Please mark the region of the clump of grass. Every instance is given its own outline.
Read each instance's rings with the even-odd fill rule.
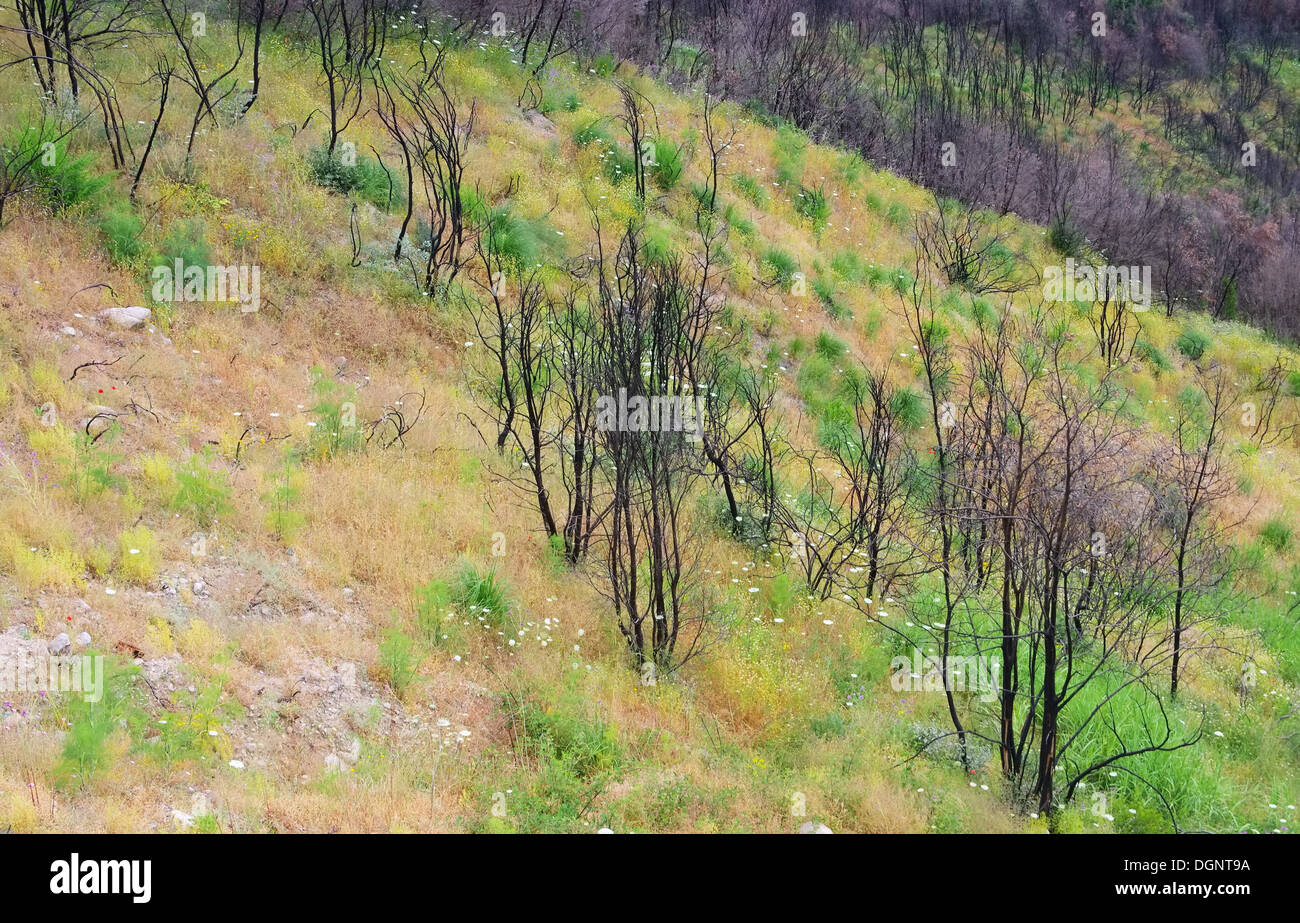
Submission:
[[[603,120],[597,119],[578,129],[573,135],[573,142],[581,148],[594,143],[599,143],[603,148],[611,146],[614,142]]]
[[[815,229],[821,229],[829,220],[831,213],[831,207],[822,187],[814,188],[802,187],[795,200],[795,210],[800,216],[809,220]]]
[[[140,712],[134,701],[132,679],[139,668],[120,664],[115,657],[105,657],[102,691],[97,701],[89,701],[90,697],[83,695],[67,696],[67,729],[60,758],[53,774],[55,785],[60,789],[82,788],[110,763],[110,740],[121,726],[134,724]]]
[[[36,430],[28,436],[32,449],[59,471],[61,485],[66,488],[76,502],[83,505],[111,490],[122,486],[123,480],[113,470],[119,458],[110,450],[119,432],[117,423],[94,436],[84,431],[74,432],[61,424]]]
[[[885,217],[888,222],[897,229],[905,229],[909,226],[911,218],[908,208],[902,202],[892,202],[885,211]]]
[[[792,282],[799,267],[797,259],[790,253],[774,246],[767,250],[763,258],[763,264],[770,274],[774,283],[787,288]]]
[[[199,526],[208,526],[220,516],[229,512],[231,508],[229,500],[231,492],[226,474],[212,467],[212,455],[210,447],[205,447],[204,451],[194,453],[175,472],[176,488],[169,505],[174,510],[190,515]]]
[[[1259,535],[1264,545],[1275,553],[1282,554],[1290,547],[1292,539],[1292,529],[1287,522],[1279,518],[1272,518],[1261,527]]]
[[[634,176],[636,172],[636,166],[633,159],[633,155],[626,152],[617,144],[612,144],[603,151],[604,170],[607,178],[616,185],[628,178]]]
[[[157,538],[147,526],[140,524],[119,534],[118,539],[118,572],[122,579],[130,583],[143,585],[148,583],[158,572],[159,560],[159,547]]]
[[[494,567],[481,571],[470,562],[464,562],[457,573],[451,586],[451,600],[464,614],[481,618],[490,624],[501,625],[511,607],[507,589]]]
[[[900,297],[905,297],[911,290],[914,283],[914,278],[910,271],[900,267],[890,274],[889,284]]]
[[[71,592],[85,585],[85,562],[73,550],[66,548],[33,548],[15,544],[9,551],[10,562],[15,582],[25,591],[33,591],[48,588]]]
[[[308,457],[318,460],[328,460],[340,455],[358,451],[364,446],[364,439],[356,418],[355,389],[347,387],[333,379],[326,370],[318,366],[311,370],[316,402],[310,409],[316,418],[313,422],[306,451]]]
[[[816,353],[829,361],[841,361],[848,350],[847,343],[826,331],[821,331],[817,336],[814,342],[814,349]]]
[[[415,590],[413,604],[415,616],[415,633],[418,640],[427,647],[432,648],[440,646],[449,639],[449,633],[454,613],[450,611],[452,592],[447,582],[440,579],[434,579]]]
[[[739,174],[733,177],[731,181],[734,188],[741,196],[757,208],[765,209],[769,200],[768,191],[751,176],[747,174]]]
[[[828,277],[820,276],[813,281],[812,286],[814,292],[822,303],[828,315],[837,320],[843,320],[851,317],[851,312],[840,303],[836,296],[836,290],[833,282]]]
[[[281,542],[288,544],[292,542],[300,530],[306,523],[306,516],[296,507],[300,499],[305,475],[296,465],[293,453],[289,452],[284,457],[281,464],[274,474],[271,488],[263,495],[263,502],[267,508],[266,521],[268,527]]]
[[[1053,221],[1049,229],[1048,239],[1053,248],[1065,256],[1080,256],[1087,242],[1084,233],[1069,219],[1068,214]]]
[[[794,188],[800,185],[804,167],[804,156],[808,138],[792,126],[784,125],[778,130],[774,143],[773,157],[775,165],[775,179],[782,186]]]
[[[379,648],[379,655],[377,663],[379,677],[386,682],[399,699],[404,698],[418,675],[419,661],[414,652],[414,643],[409,636],[397,629],[385,629]]]
[[[667,138],[662,136],[655,139],[653,146],[654,161],[650,166],[651,178],[661,190],[668,191],[675,187],[683,175],[684,167],[681,149]]]
[[[650,263],[665,264],[671,258],[673,251],[672,234],[669,228],[661,225],[651,225],[646,227],[643,238],[643,244],[646,258]]]
[[[745,238],[753,239],[756,233],[755,225],[737,211],[733,204],[728,204],[724,214],[727,224]]]
[[[831,267],[834,272],[847,281],[860,284],[867,282],[867,266],[863,260],[856,252],[849,250],[836,251],[831,258]]]

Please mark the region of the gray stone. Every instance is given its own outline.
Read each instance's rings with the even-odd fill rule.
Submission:
[[[98,317],[100,321],[124,329],[136,329],[142,327],[151,320],[152,314],[150,309],[139,306],[129,306],[125,307],[109,308],[99,312]]]
[[[65,633],[61,633],[48,643],[48,648],[50,653],[57,656],[65,653],[71,649],[71,642],[69,636]]]
[[[801,834],[833,834],[832,830],[823,824],[807,821],[801,825],[798,832]]]

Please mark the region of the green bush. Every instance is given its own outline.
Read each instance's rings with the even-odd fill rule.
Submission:
[[[895,393],[891,402],[891,408],[897,420],[905,426],[915,429],[923,425],[927,415],[927,406],[923,397],[917,392],[910,388],[903,388]]]
[[[588,123],[576,131],[573,136],[574,143],[579,147],[583,147],[593,143],[598,143],[603,147],[611,146],[614,142],[605,125],[604,120],[598,119]]]
[[[555,233],[546,218],[526,219],[516,214],[510,201],[494,207],[480,198],[474,190],[463,192],[466,211],[470,219],[480,230],[481,240],[504,265],[508,272],[520,273],[534,267],[554,249]]]
[[[144,227],[143,221],[131,211],[121,210],[111,212],[100,219],[98,227],[104,239],[105,247],[111,261],[116,265],[124,265],[132,263],[144,253],[145,248],[142,238]]]
[[[206,266],[210,264],[210,249],[205,237],[205,224],[200,218],[179,220],[170,226],[159,247],[158,261],[161,265],[170,266],[177,260],[182,260],[185,266]],[[178,291],[182,280],[175,280],[175,285]]]
[[[625,151],[617,144],[612,144],[603,151],[604,172],[607,178],[613,183],[617,185],[627,178],[635,176],[636,166],[633,156]]]
[[[386,210],[401,202],[402,195],[389,171],[378,161],[358,153],[353,164],[344,165],[338,150],[332,156],[325,146],[320,146],[311,150],[308,156],[308,164],[313,180],[319,185],[344,195],[355,193],[358,197]]]
[[[1138,338],[1134,344],[1134,353],[1141,358],[1150,363],[1156,373],[1171,371],[1172,367],[1169,361],[1162,351],[1144,338]]]
[[[55,213],[96,199],[109,183],[109,177],[93,175],[89,170],[94,157],[88,153],[74,159],[67,154],[67,138],[58,139],[51,128],[28,127],[11,136],[0,148],[0,157],[6,165],[31,163],[28,176],[37,184],[39,196]],[[53,154],[53,163],[47,163],[48,154]]]
[[[1194,361],[1201,359],[1212,345],[1212,340],[1208,335],[1192,328],[1186,328],[1178,337],[1175,342],[1176,348],[1185,356]]]
[[[1087,242],[1083,232],[1068,220],[1068,216],[1056,219],[1050,226],[1048,237],[1050,245],[1064,256],[1079,256]]]

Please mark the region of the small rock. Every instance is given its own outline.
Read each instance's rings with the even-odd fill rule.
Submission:
[[[76,641],[77,645],[81,647],[86,647],[90,646],[92,640],[90,635],[84,631],[77,636]]]
[[[615,832],[611,829],[606,827],[602,827],[597,830],[597,834],[612,834]]]
[[[799,834],[833,834],[832,830],[823,824],[809,821],[802,824],[799,829]]]
[[[175,825],[181,827],[194,827],[194,816],[173,808],[171,812],[171,817]]]
[[[63,654],[70,650],[71,644],[69,637],[66,633],[61,633],[48,643],[48,647],[50,654],[57,656]]]
[[[150,309],[139,306],[126,306],[128,307],[109,308],[99,312],[98,317],[101,321],[123,329],[136,329],[142,327],[151,320],[152,314]]]
[[[228,764],[231,768],[238,770],[242,770],[245,768],[245,764],[239,760],[230,760]]]
[[[79,335],[77,330],[73,327],[69,325],[65,325],[60,330],[61,333],[66,336],[73,337]]]
[[[206,583],[201,579],[195,579],[191,586],[191,590],[194,595],[203,595],[207,587]]]

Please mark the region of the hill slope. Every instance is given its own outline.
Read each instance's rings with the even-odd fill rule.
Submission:
[[[354,209],[320,180],[320,86],[308,43],[275,33],[265,45],[261,94],[247,117],[204,124],[187,160],[188,103],[167,113],[135,206],[123,174],[86,199],[57,208],[33,195],[11,204],[3,240],[0,384],[0,654],[39,653],[61,632],[107,655],[109,683],[101,703],[6,692],[0,722],[0,826],[23,830],[530,830],[787,831],[811,820],[841,831],[1036,831],[1048,821],[1007,798],[990,753],[966,769],[943,747],[916,758],[917,744],[948,729],[944,695],[898,692],[890,683],[891,637],[857,608],[802,592],[787,556],[732,540],[703,499],[691,515],[708,533],[698,566],[715,614],[710,646],[671,677],[644,684],[591,576],[568,568],[546,541],[526,496],[507,489],[472,389],[484,344],[469,324],[464,300],[481,297],[472,265],[454,290],[427,299],[390,257],[400,215],[372,170]],[[739,358],[777,373],[777,410],[796,446],[815,447],[827,400],[857,368],[881,369],[919,401],[925,389],[917,343],[905,320],[915,275],[913,218],[933,207],[928,193],[855,157],[723,106],[721,119],[737,132],[723,159],[719,206],[728,226],[723,294]],[[1081,791],[1053,822],[1061,829],[1169,830],[1168,803],[1184,828],[1285,830],[1300,788],[1287,721],[1300,675],[1300,643],[1291,609],[1300,571],[1290,527],[1300,492],[1294,439],[1261,445],[1241,426],[1229,437],[1238,488],[1215,515],[1234,520],[1242,581],[1221,616],[1236,632],[1188,665],[1177,718],[1206,725],[1196,746],[1142,758],[1143,781],[1115,773],[1101,803]],[[486,38],[450,50],[445,72],[453,97],[477,105],[465,179],[507,216],[518,258],[554,268],[589,251],[593,207],[607,233],[641,214],[631,183],[608,164],[630,156],[617,124],[620,78],[654,103],[658,137],[685,144],[683,177],[653,189],[644,234],[665,252],[693,253],[696,189],[705,181],[700,100],[634,74],[564,57],[548,72],[541,112],[518,108],[524,79],[508,48]],[[1246,389],[1291,352],[1242,324],[1143,313],[1139,349],[1117,372],[1154,440],[1168,437],[1171,405],[1195,379],[1192,339]],[[155,266],[258,266],[261,306],[152,298]],[[115,80],[125,124],[143,138],[157,102],[137,76],[141,38],[98,62]],[[982,311],[1027,317],[1035,291],[977,301],[954,288],[941,309],[952,340],[973,341]],[[1024,274],[1059,261],[1041,228],[1006,220],[1006,243]],[[366,163],[397,164],[397,149],[369,111],[343,134]],[[27,73],[0,73],[6,130],[35,122]],[[366,442],[355,425],[419,406],[418,420],[399,443]],[[100,140],[89,122],[68,143],[86,175],[109,175]],[[901,584],[883,603],[903,620],[922,610],[921,590]],[[125,305],[150,307],[147,323],[128,330],[101,313]],[[228,26],[212,23],[205,48],[217,60],[230,43]],[[1093,337],[1086,315],[1065,313],[1069,333],[1082,345]],[[1289,391],[1276,411],[1278,427],[1298,417]],[[1241,693],[1242,660],[1258,665],[1258,684]],[[389,48],[395,66],[415,58],[410,42]],[[1089,356],[1080,375],[1105,371]],[[908,440],[927,446],[923,425]]]

